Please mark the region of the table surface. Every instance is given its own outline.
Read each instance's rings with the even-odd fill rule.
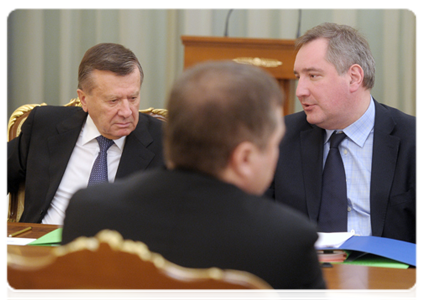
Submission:
[[[322,268],[323,273],[327,284],[327,289],[410,289],[416,284],[416,268],[400,269],[340,264],[332,264],[331,267],[326,267]],[[38,238],[60,227],[57,225],[52,225],[25,223],[8,223],[7,230],[7,235],[31,226],[31,230],[16,236],[22,238]],[[19,253],[25,256],[40,256],[48,254],[51,251],[52,247],[28,246],[24,246],[8,245],[8,253]]]
[[[7,236],[8,236],[13,233],[19,231],[28,227],[32,227],[32,229],[16,236],[18,238],[38,238],[60,227],[59,225],[51,225],[34,223],[30,223],[8,222],[7,229]]]

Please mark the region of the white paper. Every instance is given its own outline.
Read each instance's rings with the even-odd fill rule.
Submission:
[[[343,243],[354,235],[354,232],[336,232],[330,233],[322,232],[318,232],[319,237],[315,244],[315,248],[317,249],[326,248],[337,248],[343,244]]]
[[[7,245],[26,245],[37,239],[31,238],[23,238],[7,237]]]

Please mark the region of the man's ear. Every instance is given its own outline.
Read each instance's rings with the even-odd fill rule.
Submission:
[[[79,97],[83,110],[86,112],[88,112],[88,109],[86,101],[86,95],[84,91],[80,89],[77,89],[78,99]]]
[[[360,65],[356,64],[354,64],[349,68],[348,73],[350,77],[350,91],[353,92],[357,91],[362,85],[363,84],[364,76],[364,72]]]
[[[254,174],[254,169],[253,165],[255,157],[255,151],[257,151],[256,146],[252,143],[248,141],[245,141],[236,146],[232,153],[230,157],[229,165],[237,175],[240,178],[246,179],[251,178]]]

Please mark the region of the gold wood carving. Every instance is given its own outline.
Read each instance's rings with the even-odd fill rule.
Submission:
[[[139,241],[126,240],[116,231],[106,229],[101,231],[94,237],[80,237],[69,243],[52,249],[49,253],[35,258],[29,257],[19,254],[8,253],[7,258],[8,266],[18,270],[23,269],[30,271],[40,270],[44,268],[48,268],[53,264],[62,262],[66,259],[70,261],[78,259],[82,271],[87,256],[83,256],[85,251],[96,253],[98,258],[90,261],[94,266],[100,265],[98,261],[104,256],[109,256],[114,253],[129,254],[134,256],[133,262],[136,262],[136,257],[142,261],[153,264],[157,270],[157,274],[165,274],[165,276],[184,282],[188,282],[192,280],[222,280],[236,285],[241,284],[250,288],[272,289],[269,285],[261,279],[251,274],[242,271],[230,270],[224,270],[217,267],[197,269],[183,267],[170,262],[158,253],[151,252],[146,244]],[[131,272],[131,266],[122,266],[127,268]],[[152,276],[163,276],[161,275],[156,275],[150,271]],[[110,247],[101,247],[101,243]],[[138,272],[144,272],[141,268]],[[79,253],[79,256],[74,256]]]
[[[80,101],[79,97],[71,99],[69,103],[68,103],[63,106],[71,106],[82,107],[82,105]]]
[[[271,59],[254,57],[239,57],[232,60],[238,63],[247,64],[249,64],[260,67],[271,67],[269,68],[277,67],[283,64],[281,61],[275,59]]]
[[[41,103],[43,104],[29,104],[21,106],[13,112],[10,118],[9,117],[8,128],[8,142],[9,140],[9,133],[12,127],[18,119],[24,115],[25,114],[31,111],[34,107],[48,105],[45,103]],[[20,121],[18,128],[16,130],[17,133],[16,136],[20,133],[23,122],[26,118],[26,116],[21,123]]]
[[[144,113],[152,115],[157,115],[161,116],[165,118],[167,117],[167,109],[158,109],[150,107],[151,108],[139,110],[142,113]]]

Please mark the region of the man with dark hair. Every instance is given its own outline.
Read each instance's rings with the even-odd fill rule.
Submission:
[[[164,165],[162,150],[162,122],[145,114],[139,113],[140,90],[144,75],[140,64],[133,52],[118,44],[104,43],[90,48],[85,54],[80,64],[77,91],[82,107],[68,107],[42,106],[34,108],[23,125],[21,134],[8,143],[8,192],[16,192],[20,183],[25,182],[25,206],[20,221],[37,223],[62,224],[68,201],[75,191],[97,181],[112,181],[116,178],[122,178],[134,172]],[[101,151],[103,144],[107,144],[105,152]]]
[[[261,196],[271,182],[278,155],[278,145],[284,133],[283,114],[283,96],[276,81],[264,71],[256,67],[228,62],[213,62],[198,65],[186,71],[176,82],[172,90],[167,104],[168,116],[164,132],[165,157],[168,169],[148,171],[115,183],[98,185],[77,192],[72,198],[66,212],[63,230],[63,243],[68,243],[80,236],[93,236],[103,229],[111,229],[120,232],[124,239],[143,241],[151,251],[161,254],[166,259],[181,266],[193,268],[206,268],[213,267],[248,271],[263,279],[275,288],[300,289],[325,287],[314,245],[318,235],[307,219],[294,211]]]
[[[280,156],[273,184],[267,193],[278,202],[286,204],[300,211],[318,224],[319,230],[332,232],[349,231],[357,235],[386,237],[416,243],[416,118],[394,108],[378,103],[370,94],[375,81],[375,63],[367,42],[358,31],[348,26],[329,23],[325,23],[309,30],[297,40],[298,51],[293,71],[298,79],[296,94],[304,111],[285,117],[287,133],[280,146]],[[342,139],[338,145],[334,144],[338,136]],[[334,164],[335,159],[342,163]]]

